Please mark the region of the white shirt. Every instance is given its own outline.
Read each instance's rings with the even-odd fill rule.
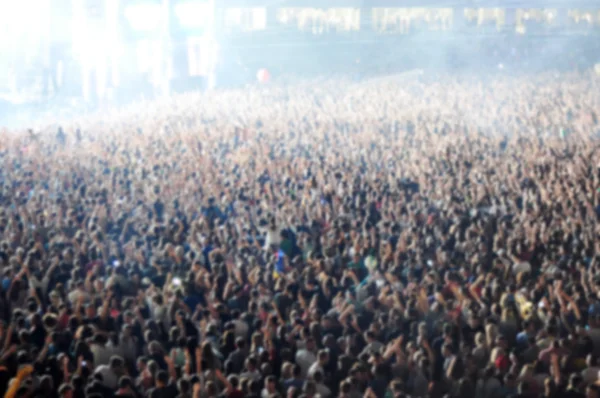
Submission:
[[[302,370],[302,376],[305,377],[307,376],[309,370],[314,363],[317,362],[317,358],[315,354],[305,349],[302,349],[296,352],[295,361],[297,365],[299,365]]]
[[[111,357],[114,353],[112,349],[108,347],[96,344],[92,344],[90,349],[94,357],[94,364],[98,367],[104,365],[108,365]]]
[[[164,305],[157,305],[151,298],[147,298],[147,303],[150,309],[153,319],[157,321],[162,323],[165,330],[169,330],[170,326],[170,321],[168,312],[167,305],[163,304]]]
[[[256,371],[250,372],[247,371],[240,374],[240,378],[244,378],[258,381],[259,380],[261,379],[261,374],[258,370],[254,370]]]
[[[373,341],[373,342],[367,344],[365,348],[363,350],[361,354],[369,354],[369,355],[374,352],[380,352],[381,350],[384,346],[381,342],[377,341]]]
[[[267,388],[263,388],[261,392],[261,398],[268,398],[272,396],[274,394],[271,394]]]
[[[266,233],[265,246],[266,248],[270,248],[270,246],[277,246],[279,245],[281,240],[280,235],[280,231],[277,227],[274,229],[269,228]]]
[[[236,337],[246,338],[248,335],[249,327],[247,323],[243,321],[238,319],[233,321],[234,327],[234,329]]]
[[[515,263],[513,266],[513,270],[514,274],[518,274],[522,272],[531,272],[531,266],[529,262],[523,262],[519,263]]]
[[[582,371],[582,376],[586,384],[592,384],[598,381],[599,379],[598,375],[599,377],[600,368],[598,367],[589,367],[591,368],[587,368]]]
[[[315,373],[319,372],[322,374],[324,374],[324,370],[318,361],[316,362],[315,362],[310,366],[308,370],[307,375],[309,378],[313,378]]]
[[[90,295],[86,292],[80,289],[76,289],[68,294],[68,299],[71,303],[72,304],[76,304],[79,300],[82,295],[84,297],[84,301],[86,302],[90,300]]]
[[[331,395],[332,394],[330,389],[324,384],[322,383],[320,383],[316,385],[316,390],[319,395],[323,398],[329,398]]]
[[[108,388],[116,390],[118,387],[118,379],[116,374],[112,371],[108,365],[101,365],[96,368],[95,373],[101,374],[103,379],[103,384]]]

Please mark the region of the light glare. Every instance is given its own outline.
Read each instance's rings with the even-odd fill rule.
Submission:
[[[137,5],[127,6],[124,13],[133,30],[146,32],[158,29],[160,23],[162,11],[160,4],[141,4]]]
[[[192,2],[188,1],[188,2],[179,3],[175,5],[175,13],[181,26],[185,28],[194,28],[205,27],[210,20],[210,4],[207,2]]]

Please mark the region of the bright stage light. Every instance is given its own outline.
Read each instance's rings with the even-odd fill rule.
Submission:
[[[208,27],[212,18],[211,2],[205,2],[187,1],[175,5],[175,13],[180,24],[184,28],[197,28]]]
[[[138,4],[136,5],[127,6],[124,13],[133,30],[146,32],[158,29],[162,16],[162,9],[160,4]]]

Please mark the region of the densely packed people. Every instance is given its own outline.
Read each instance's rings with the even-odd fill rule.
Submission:
[[[589,74],[477,78],[440,77],[358,84],[342,81],[320,81],[285,87],[272,86],[202,95],[192,94],[27,133],[4,131],[0,141],[0,260],[2,275],[0,302],[0,390],[12,397],[324,397],[599,397],[600,343],[600,159],[597,142],[600,79]]]

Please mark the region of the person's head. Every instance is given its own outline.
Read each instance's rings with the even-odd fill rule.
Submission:
[[[329,351],[327,350],[321,350],[318,352],[318,356],[317,358],[319,363],[323,366],[329,361]]]
[[[244,350],[246,347],[246,343],[244,339],[240,337],[236,339],[236,348],[240,350]]]
[[[276,380],[275,376],[271,376],[273,375],[269,376],[265,379],[265,389],[271,394],[273,394],[276,390]]]
[[[118,386],[119,384],[119,389],[125,390],[129,389],[132,389],[134,385],[132,379],[128,376],[122,376],[119,380]]]
[[[157,362],[154,360],[149,360],[147,364],[147,370],[151,376],[152,378],[156,378],[158,371],[159,373],[160,368],[158,362]]]
[[[343,380],[340,384],[339,390],[342,395],[347,396],[352,392],[352,383],[348,380]]]
[[[489,347],[492,347],[494,344],[498,335],[498,326],[493,323],[488,323],[485,328],[486,336],[486,341]]]
[[[85,386],[84,379],[81,375],[74,375],[71,381],[72,386],[74,391],[81,392],[83,392]]]
[[[52,378],[48,375],[45,375],[41,377],[39,382],[40,384],[39,386],[42,391],[50,391],[54,390],[54,383]]]
[[[252,347],[256,347],[255,348],[264,346],[263,345],[263,336],[262,334],[257,332],[253,334],[251,339],[252,341]]]
[[[235,375],[230,375],[228,378],[229,383],[234,390],[238,390],[240,387],[240,379]]]
[[[157,374],[156,375],[156,383],[157,387],[163,387],[167,386],[168,382],[168,374],[167,372],[163,370],[159,370]]]
[[[303,388],[303,392],[306,396],[311,397],[316,395],[317,393],[317,389],[316,385],[314,381],[306,381],[304,384]]]
[[[254,379],[249,382],[249,386],[248,386],[250,393],[259,394],[260,394],[262,388],[261,384],[258,380]]]
[[[122,357],[118,356],[115,355],[110,358],[110,361],[109,365],[112,371],[118,374],[122,373],[124,369],[125,363]]]
[[[397,380],[393,380],[391,384],[391,391],[394,395],[394,397],[404,396],[403,395],[403,383],[401,379],[395,379]]]
[[[175,318],[178,324],[182,323],[186,318],[185,313],[183,310],[178,310],[175,315]]]
[[[474,339],[477,347],[484,347],[486,343],[485,336],[482,332],[477,332]]]
[[[87,304],[85,308],[85,316],[89,319],[91,319],[95,317],[96,313],[96,308],[94,304],[92,303],[88,304]]]
[[[286,394],[286,398],[297,398],[300,394],[299,395],[299,390],[295,387],[294,386],[290,386],[287,391]]]
[[[508,341],[505,336],[501,335],[499,335],[496,339],[496,346],[504,350],[506,350],[508,347]]]
[[[479,318],[476,314],[470,314],[468,318],[468,322],[470,327],[474,329],[478,327],[481,323],[480,319]]]
[[[308,337],[306,340],[306,350],[310,351],[314,351],[316,348],[316,343],[313,337]]]
[[[469,379],[465,377],[460,379],[458,383],[458,387],[457,396],[460,397],[471,397],[475,395],[474,393],[475,393],[473,384],[470,379]]]
[[[287,361],[285,362],[284,362],[281,368],[281,378],[285,380],[291,378],[293,375],[293,365],[291,362]]]
[[[235,336],[234,332],[230,330],[230,331],[225,332],[225,333],[222,338],[222,345],[226,347],[228,349],[235,347]]]
[[[443,326],[442,335],[443,333],[444,338],[448,339],[452,339],[453,331],[452,325],[448,323],[445,323]]]
[[[181,395],[190,395],[192,391],[192,386],[191,381],[185,378],[180,378],[177,383],[178,390]]]
[[[205,341],[207,342],[204,342],[201,349],[202,359],[205,363],[205,367],[206,366],[211,369],[215,367],[216,361],[215,363],[216,360],[212,345],[209,341]]]
[[[273,374],[273,370],[270,361],[269,363],[269,358],[267,354],[266,358],[261,358],[261,363],[262,363],[260,367],[261,374],[264,376],[268,376]],[[264,355],[267,352],[263,352]]]
[[[161,345],[158,341],[154,340],[152,340],[148,345],[148,351],[150,355],[162,355],[163,353],[163,349]],[[146,331],[149,332],[151,331]]]
[[[442,348],[442,355],[446,358],[450,357],[453,353],[453,349],[451,344],[444,344]]]
[[[64,383],[59,387],[58,391],[60,398],[71,398],[73,397],[74,389],[72,385],[70,384]]]
[[[575,389],[578,390],[580,389],[583,383],[583,379],[580,373],[572,373],[569,379],[569,388]]]
[[[27,330],[21,330],[19,333],[19,339],[22,345],[23,344],[29,344],[31,335],[29,331]]]
[[[255,371],[256,370],[258,365],[257,360],[254,356],[253,356],[246,358],[246,369],[251,372]]]
[[[377,352],[372,352],[370,357],[369,359],[369,363],[374,364],[372,365],[376,366],[383,363],[384,360],[383,357],[379,351],[375,351]]]
[[[136,362],[136,367],[139,373],[143,372],[146,368],[147,364],[148,361],[146,357],[139,357]]]
[[[533,321],[525,321],[524,324],[524,330],[529,334],[531,334],[535,332],[535,325]]]
[[[209,397],[216,397],[218,394],[218,389],[216,385],[213,381],[208,381],[206,384],[206,396]]]

